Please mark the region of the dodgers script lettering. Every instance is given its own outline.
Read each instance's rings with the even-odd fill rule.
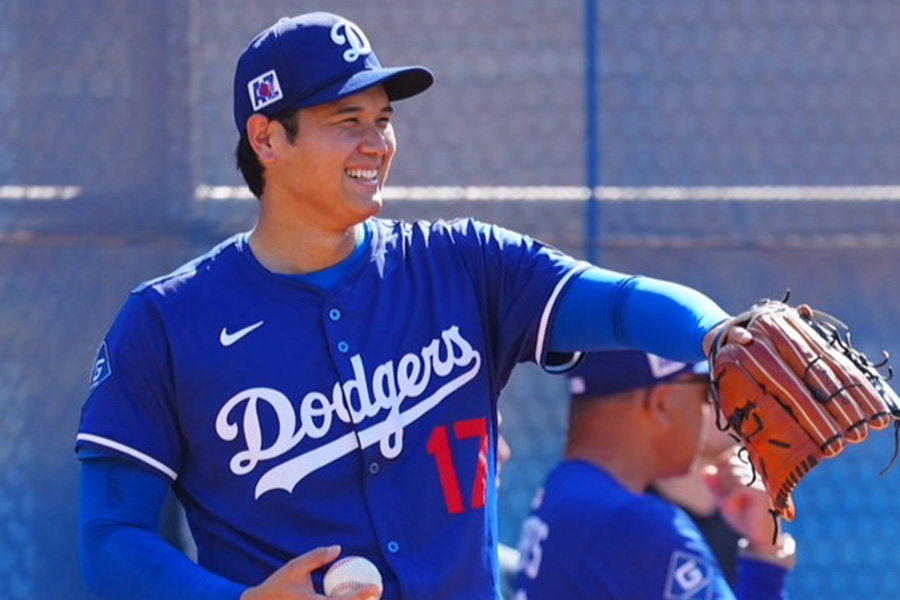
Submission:
[[[416,353],[406,353],[396,363],[390,360],[375,367],[370,378],[362,357],[358,354],[351,358],[353,378],[335,382],[329,394],[312,390],[301,399],[297,412],[287,396],[278,390],[262,387],[247,389],[235,395],[224,404],[216,418],[216,432],[223,441],[234,441],[242,434],[245,448],[233,455],[229,467],[235,475],[245,475],[255,470],[261,462],[275,460],[290,451],[306,438],[321,439],[329,433],[335,418],[345,423],[359,424],[387,412],[383,420],[364,429],[349,433],[267,469],[257,483],[255,498],[276,488],[291,491],[306,476],[360,447],[365,448],[377,443],[383,456],[388,459],[397,457],[403,449],[403,429],[434,408],[444,399],[474,378],[480,370],[481,356],[461,334],[457,326],[451,326]],[[262,402],[275,413],[278,428],[274,436],[264,435],[258,411]],[[243,419],[230,418],[241,405],[243,409]],[[404,402],[420,398],[417,403],[401,411]],[[434,390],[430,385],[434,376],[441,384]],[[263,439],[274,439],[270,446],[263,447]],[[426,398],[421,398],[430,388],[431,392]]]

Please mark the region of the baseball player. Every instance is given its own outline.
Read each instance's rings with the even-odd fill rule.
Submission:
[[[577,364],[582,349],[633,346],[681,360],[700,360],[727,314],[703,294],[677,284],[604,270],[574,259],[523,235],[471,220],[412,224],[378,219],[383,189],[395,151],[394,102],[421,93],[433,83],[432,73],[421,67],[382,68],[364,31],[344,17],[318,12],[280,20],[256,37],[239,58],[234,81],[234,117],[239,137],[237,164],[261,205],[254,230],[236,235],[169,275],[143,283],[132,292],[99,347],[75,445],[81,462],[81,542],[85,580],[101,598],[301,599],[320,598],[323,568],[340,555],[363,555],[375,564],[384,578],[384,599],[494,600],[498,594],[496,488],[497,398],[516,364],[530,360],[557,372]],[[170,487],[184,506],[198,550],[197,565],[164,544],[156,533],[160,505]],[[367,586],[345,598],[377,597],[377,589]]]
[[[589,353],[583,363],[570,373],[571,413],[564,460],[552,470],[535,499],[532,512],[523,524],[514,600],[588,599],[595,600],[654,599],[735,599],[712,551],[694,521],[680,508],[646,491],[654,480],[686,474],[704,452],[705,433],[711,425],[707,370],[633,350]],[[785,578],[794,561],[794,540],[781,531],[773,544],[774,527],[768,496],[762,487],[748,487],[750,470],[731,449],[706,473],[724,518],[741,536],[736,589],[738,599],[786,599]]]
[[[713,418],[708,418],[694,464],[688,472],[681,475],[660,477],[652,482],[647,491],[683,509],[695,524],[712,551],[728,584],[735,590],[737,583],[736,573],[739,555],[739,535],[728,523],[719,507],[723,498],[710,484],[715,485],[717,478],[710,478],[711,472],[722,472],[718,468],[723,460],[733,458],[734,452],[739,446],[729,432],[719,429]],[[705,371],[709,369],[706,363],[698,364],[698,370]],[[743,470],[749,470],[748,465],[743,465]]]

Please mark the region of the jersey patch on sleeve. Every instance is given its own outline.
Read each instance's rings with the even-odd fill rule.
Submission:
[[[672,554],[663,597],[667,600],[708,600],[713,598],[715,566],[709,561],[699,556],[681,551],[676,551]]]
[[[92,391],[111,376],[112,372],[107,345],[105,340],[100,344],[92,369],[90,379],[90,390]]]

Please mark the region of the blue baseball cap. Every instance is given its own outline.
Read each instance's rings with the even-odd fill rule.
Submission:
[[[685,373],[708,374],[708,365],[706,361],[695,363],[683,363],[662,358],[655,355],[636,350],[617,350],[586,353],[583,361],[568,374],[568,387],[570,395],[573,400],[607,396],[650,386],[673,379]]]
[[[423,92],[432,85],[434,78],[428,69],[416,65],[383,69],[363,31],[353,22],[332,13],[314,12],[288,18],[283,18],[256,36],[240,57],[237,64],[234,83],[234,119],[239,132],[243,132],[248,118],[256,112],[270,117],[287,108],[303,108],[334,101],[382,83],[390,100],[400,100]]]

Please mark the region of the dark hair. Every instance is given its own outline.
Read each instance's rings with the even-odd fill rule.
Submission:
[[[246,129],[241,132],[240,138],[235,151],[236,167],[241,173],[249,189],[257,198],[261,198],[265,187],[264,169],[250,143]],[[288,108],[271,116],[271,120],[276,120],[284,127],[288,140],[292,145],[296,137],[298,128],[296,116],[300,109],[296,108]]]

